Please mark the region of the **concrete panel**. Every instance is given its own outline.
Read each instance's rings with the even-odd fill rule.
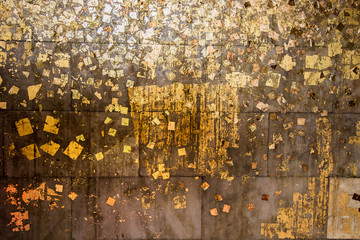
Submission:
[[[202,217],[202,239],[268,239],[269,233],[266,226],[274,224],[274,232],[272,236],[278,236],[281,240],[282,229],[288,229],[289,237],[300,236],[296,226],[296,222],[300,222],[305,218],[304,214],[299,214],[293,218],[286,219],[289,221],[282,221],[280,216],[283,211],[298,211],[302,210],[303,205],[298,205],[295,196],[308,195],[307,182],[307,178],[280,178],[258,177],[256,178],[236,178],[230,182],[218,179],[204,178],[203,182],[207,182],[210,186],[207,190],[202,190],[203,194],[202,202],[203,206]],[[216,209],[218,215],[212,215],[210,210]],[[230,210],[227,214],[225,205],[231,205]],[[220,202],[218,195],[221,195],[222,200]],[[312,210],[314,206],[309,206]],[[310,232],[308,237],[312,236]]]
[[[40,117],[39,113],[27,112],[9,112],[4,113],[4,159],[6,176],[11,177],[35,177],[35,169],[36,163],[41,156],[38,145],[36,141],[36,135],[38,123],[40,122]]]
[[[359,172],[358,170],[360,166],[359,159],[359,153],[360,145],[358,141],[358,138],[360,126],[358,126],[360,120],[360,116],[356,114],[330,114],[331,125],[333,129],[332,133],[333,139],[332,137],[331,147],[334,160],[333,161],[334,168],[333,172],[333,176],[342,177],[354,177],[358,176]]]
[[[86,157],[90,163],[90,171],[89,176],[138,176],[139,166],[139,149],[137,140],[134,133],[134,124],[130,113],[123,114],[115,112],[116,113],[109,113],[93,112],[91,115],[91,126],[90,135],[91,137],[90,141],[91,143],[89,152],[90,154]],[[113,134],[114,130],[116,130],[115,136]]]
[[[308,113],[304,114],[296,113],[298,114],[277,114],[274,113],[270,114],[269,135],[269,176],[315,176],[317,172],[316,163],[317,156],[316,133],[316,118],[315,114]]]
[[[72,80],[71,78],[72,93],[71,106],[73,110],[86,111],[119,111],[119,105],[125,107],[129,107],[126,84],[128,80],[134,81],[136,77],[135,71],[139,69],[140,57],[138,54],[138,45],[130,45],[119,44],[115,45],[101,44],[73,44],[72,53]],[[109,56],[106,58],[103,56]],[[109,57],[113,59],[112,61]]]
[[[28,178],[2,178],[0,181],[2,191],[0,192],[2,217],[0,219],[0,231],[2,238],[7,239],[71,239],[71,201],[68,195],[70,192],[70,179],[63,178],[59,179],[40,178],[36,180]]]
[[[358,190],[359,179],[353,178],[330,178],[330,186],[328,212],[327,238],[332,239],[360,239],[359,222],[359,209],[360,205],[358,200],[353,199],[354,194],[358,194]]]
[[[80,204],[85,200],[73,201],[74,229],[73,236],[76,239],[107,239],[122,238],[129,239],[150,238],[173,239],[199,239],[201,236],[201,195],[200,180],[196,180],[192,178],[180,178],[174,177],[168,181],[158,180],[155,181],[149,178],[111,178],[89,179],[87,184],[76,185],[75,189],[85,197],[86,207]],[[83,220],[84,213],[87,220]]]
[[[70,82],[71,78],[70,69],[70,54],[71,44],[57,44],[45,42],[39,42],[35,43],[27,42],[15,42],[13,43],[6,43],[7,54],[6,61],[2,64],[2,68],[0,71],[0,75],[2,79],[2,87],[1,102],[6,102],[6,109],[15,110],[59,110],[70,110]]]

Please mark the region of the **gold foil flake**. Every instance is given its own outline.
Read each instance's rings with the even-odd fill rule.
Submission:
[[[131,153],[131,146],[125,145],[124,146],[123,152],[126,153]]]
[[[29,100],[31,100],[35,99],[36,96],[42,85],[43,84],[36,84],[38,85],[34,85],[30,86],[27,88]]]
[[[305,66],[306,68],[322,70],[328,68],[332,66],[332,62],[330,57],[326,56],[320,57],[317,55],[307,55],[305,58]]]
[[[186,151],[185,148],[182,148],[178,149],[178,155],[181,156],[185,156],[186,155]]]
[[[284,56],[280,64],[278,65],[286,71],[290,71],[291,70],[296,66],[296,62],[292,60],[292,59],[288,54]]]
[[[0,109],[7,109],[7,102],[0,102]]]
[[[342,53],[342,46],[341,42],[333,42],[328,45],[328,56],[331,57],[335,56]]]
[[[297,125],[302,126],[304,126],[305,125],[306,119],[304,118],[297,118]]]
[[[95,155],[96,160],[99,161],[103,159],[104,157],[103,153],[101,152],[97,153]]]
[[[79,141],[77,142],[81,141],[85,141],[85,138],[83,134],[76,136],[76,141]]]
[[[151,142],[147,144],[147,148],[152,149],[154,149],[155,143],[153,142]]]
[[[214,197],[217,202],[223,201],[223,199],[221,195],[222,194],[216,194]]]
[[[109,206],[113,206],[116,200],[117,199],[111,198],[113,197],[108,197],[107,202],[106,200],[106,204],[111,205]]]
[[[213,216],[218,216],[218,213],[217,208],[212,208],[214,209],[210,209],[210,214]]]
[[[161,174],[159,171],[157,171],[152,174],[152,175],[154,179],[158,179]]]
[[[43,131],[48,132],[54,134],[58,134],[59,129],[58,125],[60,121],[60,119],[52,117],[53,116],[48,115],[47,117],[46,115],[45,124],[43,130]]]
[[[69,54],[61,53],[56,53],[55,56],[56,60],[54,62],[57,67],[68,68],[70,67],[70,56]]]
[[[223,207],[222,211],[225,213],[229,213],[231,208],[231,205],[225,204]]]
[[[162,174],[162,178],[165,180],[170,178],[170,173],[169,172],[165,172],[163,173]]]
[[[68,196],[73,202],[78,196],[75,192],[71,192]]]
[[[210,186],[207,182],[204,181],[201,186],[201,187],[203,190],[207,190]]]
[[[117,132],[117,130],[113,128],[110,128],[108,132],[108,135],[115,137],[115,136]]]
[[[15,123],[19,136],[25,136],[33,133],[34,132],[29,119],[27,118],[25,118],[20,120],[15,122]]]
[[[169,122],[168,125],[168,130],[173,131],[175,131],[175,122]]]
[[[52,140],[47,143],[41,146],[40,145],[40,149],[41,149],[45,152],[52,156],[54,156],[60,147],[60,144],[58,144],[54,142]]]
[[[107,117],[104,122],[104,124],[109,124],[113,122],[113,120],[111,118]]]
[[[76,160],[82,152],[83,148],[81,145],[74,141],[72,141],[68,146],[63,153],[71,158],[71,159]]]
[[[55,186],[55,191],[58,192],[63,192],[63,185],[57,184]]]
[[[122,115],[123,114],[128,114],[128,107],[121,107],[120,111]]]
[[[14,95],[18,93],[20,89],[16,86],[15,85],[11,87],[8,93],[11,95]]]
[[[29,160],[33,160],[37,158],[41,157],[41,155],[38,148],[36,144],[31,144],[27,146],[22,148],[21,149],[22,154]]]
[[[125,126],[129,126],[129,118],[122,118],[122,120],[121,125]]]

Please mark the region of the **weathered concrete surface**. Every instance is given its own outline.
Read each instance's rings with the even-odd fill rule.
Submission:
[[[358,163],[359,155],[359,143],[357,140],[359,126],[357,126],[360,120],[360,116],[357,114],[333,114],[329,116],[334,127],[333,130],[332,153],[336,161],[334,161],[334,167],[333,176],[342,177],[354,177],[358,176],[359,162]]]
[[[353,194],[355,188],[356,190],[359,183],[359,179],[349,178],[330,178],[330,195],[328,213],[328,230],[327,237],[331,239],[352,239],[356,238],[359,234],[359,202],[352,200]]]
[[[224,239],[224,235],[228,239],[268,239],[261,234],[266,225],[275,224],[276,221],[279,229],[285,229],[292,224],[299,223],[304,217],[302,212],[304,211],[303,207],[295,196],[300,196],[307,193],[307,178],[292,177],[284,178],[255,177],[257,178],[235,178],[231,183],[214,179],[203,179],[210,184],[209,190],[204,191],[202,201],[203,205],[202,218],[202,235],[204,239]],[[296,215],[286,220],[291,224],[285,227],[284,219],[274,217],[282,211],[290,211],[296,211]],[[231,205],[229,213],[223,212],[224,204]],[[209,210],[216,208],[218,212],[218,216],[212,216]],[[220,194],[223,200],[217,202],[214,196]],[[267,194],[267,198],[262,197]],[[261,222],[260,226],[257,222]]]
[[[269,176],[316,176],[316,160],[318,155],[316,147],[316,115],[310,113],[282,114],[270,113],[269,142]]]
[[[144,239],[155,238],[178,239],[197,239],[201,238],[201,180],[196,180],[193,178],[182,178],[174,177],[169,181],[159,180],[155,180],[148,178],[122,178],[78,179],[73,182],[74,190],[80,193],[80,200],[73,203],[73,239]],[[108,203],[110,197],[116,201]]]
[[[0,196],[2,204],[1,210],[2,214],[0,220],[2,227],[0,231],[2,239],[71,239],[71,200],[67,196],[70,192],[71,181],[70,178],[55,179],[45,178],[2,178],[0,182],[2,190]],[[64,188],[62,192],[56,192],[56,185],[60,185]],[[33,229],[31,231],[25,229]]]
[[[216,1],[186,0],[81,0],[27,1],[8,0],[0,2],[0,239],[11,239],[330,239],[360,239],[358,229],[358,188],[360,141],[360,51],[360,2],[353,0],[220,0]]]

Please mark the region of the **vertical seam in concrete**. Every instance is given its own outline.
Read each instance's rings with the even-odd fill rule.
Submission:
[[[69,43],[70,45],[70,49],[71,49],[69,53],[70,55],[69,71],[68,75],[69,73],[69,79],[70,79],[68,83],[69,85],[69,99],[70,97],[69,101],[70,107],[69,105],[70,112],[74,111],[73,106],[73,101],[71,87],[72,89],[73,76],[72,72],[73,58],[72,50],[73,48],[73,43]],[[91,110],[90,112],[92,112]]]
[[[201,188],[200,193],[201,209],[200,224],[200,239],[203,239],[203,217],[204,213],[203,198],[203,191]],[[202,175],[201,179],[202,183],[204,181],[204,177]]]
[[[36,161],[37,163],[37,158],[35,157],[36,153],[36,147],[38,143],[37,135],[38,133],[39,128],[35,129],[33,137],[35,145],[34,146],[34,151],[33,149],[34,155],[33,165],[34,169],[34,176],[37,177],[39,177],[37,176],[41,174],[39,174],[36,165],[37,167]],[[38,112],[39,116],[39,119],[41,119],[41,114],[42,113]],[[40,123],[40,122],[38,122],[37,124],[39,127]]]
[[[71,201],[70,208],[70,217],[71,221],[70,222],[70,229],[71,239],[75,239],[73,237],[73,220],[74,222],[73,213],[73,201]],[[73,179],[74,178],[70,177],[70,188],[72,192],[73,189]]]
[[[4,125],[5,125],[4,122],[6,118],[6,117],[4,118],[2,118],[1,128],[2,132],[1,130],[2,138],[2,145],[1,149],[2,153],[2,171],[3,171],[1,175],[3,176],[1,177],[6,177],[6,170],[5,163],[6,165],[5,156],[5,137],[4,130],[5,132]],[[3,113],[7,116],[7,112],[5,112]],[[3,114],[2,116],[4,116]]]
[[[142,137],[141,129],[142,129],[140,125],[141,125],[141,110],[140,112],[139,110],[138,115],[139,120],[133,119],[132,124],[133,122],[134,133],[135,131],[135,127],[134,120],[137,121],[138,121],[139,127],[138,139],[137,137],[136,139],[136,133],[135,135],[136,141],[137,139],[138,149],[138,162],[137,177],[141,177],[141,171],[140,173],[141,163],[141,135]],[[131,103],[130,105],[130,110],[131,108]],[[133,115],[136,117],[136,114]],[[131,112],[130,115],[132,115]]]
[[[328,211],[329,206],[330,192],[330,176],[326,177],[328,178],[327,189],[328,189],[327,196],[328,194],[327,198],[326,211],[326,220],[327,220],[325,225],[324,228],[325,228],[324,230],[325,238],[328,239],[327,234],[327,232],[328,220],[329,222],[328,217],[329,209]]]
[[[267,133],[268,137],[267,138],[266,144],[267,164],[266,162],[267,166],[267,172],[266,176],[269,177],[269,163],[270,159],[269,154],[269,150],[270,134],[270,116],[271,112],[268,113]]]

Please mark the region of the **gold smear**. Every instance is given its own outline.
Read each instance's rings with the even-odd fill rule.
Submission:
[[[24,221],[29,219],[29,212],[27,211],[23,212],[11,212],[10,215],[12,216],[12,220],[11,221],[7,226],[14,224],[16,226],[11,230],[14,232],[25,231],[29,231],[30,229],[30,224],[24,224]]]
[[[238,100],[238,93],[240,86],[234,87],[229,84],[223,85],[199,84],[189,84],[173,83],[175,84],[164,86],[141,86],[128,88],[131,108],[131,116],[133,120],[135,134],[140,144],[151,147],[156,143],[157,149],[151,156],[145,156],[144,165],[148,173],[152,174],[156,172],[157,164],[164,161],[172,157],[172,141],[178,147],[175,162],[168,170],[175,171],[186,168],[192,163],[197,174],[205,174],[214,175],[217,173],[223,174],[224,178],[231,179],[231,175],[225,177],[228,166],[225,162],[231,162],[226,150],[228,147],[238,148],[236,142],[239,137],[239,125],[236,121],[239,107]],[[176,125],[169,124],[168,115],[174,113],[177,117]],[[225,119],[219,117],[220,112],[229,112],[229,116]],[[197,152],[196,159],[193,160],[191,152]],[[214,161],[217,163],[209,166]],[[215,129],[220,129],[218,130],[215,135]]]
[[[184,195],[182,196],[176,196],[174,197],[172,202],[174,207],[174,209],[185,209],[186,207],[186,196]]]
[[[155,203],[155,192],[151,192],[151,193],[145,190],[149,190],[147,189],[142,189],[142,195],[143,195],[141,199],[142,201],[142,208],[146,209],[150,209],[152,205],[153,207]]]
[[[5,52],[0,52],[0,66],[5,66],[7,58],[7,53]]]
[[[48,196],[59,197],[63,196],[58,194],[54,191],[54,190],[48,187],[47,187],[46,191]]]
[[[360,146],[360,120],[356,125],[356,136],[350,136],[349,139],[349,144],[357,145]]]
[[[40,186],[35,189],[28,190],[23,192],[22,196],[22,200],[26,203],[28,203],[31,201],[41,200],[45,200],[45,191],[46,183],[44,182],[40,184]]]
[[[70,55],[68,54],[60,53],[56,53],[55,56],[57,58],[54,62],[56,66],[64,68],[69,68],[70,64]]]

